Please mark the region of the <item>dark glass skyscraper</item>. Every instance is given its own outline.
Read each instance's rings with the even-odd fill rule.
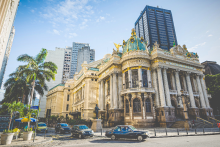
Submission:
[[[136,33],[138,37],[143,37],[147,42],[148,40],[148,49],[152,49],[154,43],[157,41],[158,44],[160,44],[160,48],[165,49],[163,50],[168,50],[172,47],[175,40],[175,45],[177,45],[177,41],[175,31],[172,15],[171,11],[165,9],[153,7],[147,5],[141,13],[136,22],[135,23],[135,27]]]

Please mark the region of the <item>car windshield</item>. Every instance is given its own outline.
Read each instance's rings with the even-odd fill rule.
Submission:
[[[61,124],[61,126],[65,127],[69,126],[66,124]]]
[[[80,131],[81,130],[83,129],[87,129],[89,128],[85,125],[81,126],[79,126]]]
[[[46,124],[38,124],[39,128],[40,127],[46,126]]]
[[[129,127],[133,130],[137,130],[135,127],[131,126]]]

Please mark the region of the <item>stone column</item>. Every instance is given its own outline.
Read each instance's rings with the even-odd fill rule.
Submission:
[[[106,87],[105,89],[105,83],[107,82],[103,81],[103,88],[102,101],[102,108],[104,111],[105,107],[105,98],[106,92],[105,91]]]
[[[203,93],[201,85],[199,76],[201,75],[197,75],[196,78],[198,89],[199,94],[200,98],[201,106],[202,108],[206,108],[206,106]]]
[[[149,67],[147,71],[148,83],[148,87],[151,88],[152,87],[152,83],[151,85],[152,82],[151,77],[151,72]]]
[[[143,83],[142,74],[142,70],[140,65],[138,69],[138,74],[139,84],[139,88],[143,87]]]
[[[172,70],[171,74],[171,78],[172,86],[172,90],[176,90],[176,86],[175,81],[174,72]]]
[[[171,102],[169,88],[167,75],[167,71],[166,73],[167,68],[164,68],[163,70],[163,74],[164,86],[166,98],[167,106],[172,107]]]
[[[196,108],[195,101],[194,97],[191,83],[190,78],[190,72],[188,72],[187,71],[186,76],[187,83],[189,96],[190,98],[191,108]]]
[[[209,108],[210,108],[209,102],[206,89],[205,82],[203,78],[203,74],[200,78],[201,82],[202,90],[203,90],[204,98],[206,103],[206,107]]]
[[[122,98],[120,94],[120,93],[122,89],[122,75],[120,72],[118,75],[118,91],[119,105],[119,109],[123,109],[123,103]]]
[[[101,80],[99,83],[99,101],[98,106],[100,109],[101,105]]]
[[[100,106],[100,110],[103,110],[103,104],[104,90],[104,81],[102,79],[101,84],[101,93],[100,104],[99,108]]]
[[[123,89],[126,89],[125,80],[125,73],[124,71],[122,75],[123,85]]]
[[[194,88],[195,86],[195,92],[198,92],[198,85],[197,87],[195,76],[193,78]]]
[[[132,73],[129,67],[128,69],[128,78],[129,84],[129,88],[132,88]]]
[[[155,90],[155,94],[156,106],[159,107],[160,105],[159,97],[158,90],[157,77],[156,69],[155,69],[151,72],[153,72],[152,75],[153,81],[153,85]]]
[[[165,107],[166,105],[165,99],[164,88],[162,75],[161,71],[161,67],[158,67],[157,69],[158,79],[159,87],[159,91],[160,97],[161,107]]]
[[[113,109],[113,87],[112,84],[113,86],[112,79],[113,81],[112,76],[110,73],[110,109]]]
[[[179,76],[179,70],[176,70],[175,73],[176,84],[177,92],[177,96],[179,97],[178,100],[180,104],[180,107],[184,107],[183,106],[181,95],[181,88]]]
[[[114,107],[112,108],[117,109],[117,105],[118,103],[117,104],[118,98],[118,94],[117,90],[118,92],[117,81],[117,77],[116,73],[113,73],[113,99]]]
[[[184,91],[187,91],[186,79],[184,73],[183,76],[182,76],[184,88],[183,87]],[[191,85],[191,84],[190,83],[190,85]]]

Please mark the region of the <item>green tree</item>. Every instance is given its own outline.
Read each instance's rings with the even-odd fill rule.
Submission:
[[[10,128],[12,117],[17,113],[15,112],[19,112],[23,111],[24,107],[23,103],[17,102],[15,101],[11,103],[4,103],[2,104],[8,107],[7,109],[10,114],[11,117],[10,120],[8,128],[9,130]]]
[[[37,56],[35,57],[30,56],[26,54],[20,55],[17,60],[20,61],[28,63],[26,64],[28,65],[23,65],[18,67],[19,75],[19,77],[26,75],[26,79],[27,83],[31,83],[32,89],[31,87],[31,92],[30,96],[29,105],[31,105],[34,93],[35,85],[38,84],[42,87],[46,86],[45,85],[45,80],[48,81],[52,80],[51,79],[55,80],[55,75],[57,72],[57,66],[52,62],[45,62],[45,59],[47,55],[47,50],[43,48]]]
[[[4,97],[3,102],[9,102],[9,103],[14,101],[18,101],[18,98],[22,98],[22,103],[26,104],[28,99],[29,94],[30,95],[32,88],[31,84],[29,83],[27,83],[26,78],[28,76],[24,75],[26,74],[19,76],[19,72],[17,69],[17,71],[9,75],[9,79],[4,83],[4,86],[6,90]],[[39,82],[40,81],[36,81],[34,92],[34,95],[36,95],[36,91],[39,95],[43,96],[44,95],[44,91],[47,91],[48,89],[47,85],[44,82],[44,86],[42,87]]]
[[[217,114],[217,111],[220,110],[220,74],[215,74],[217,75],[207,75],[205,76],[205,80],[207,88],[208,93],[211,94],[212,98],[210,100],[210,104],[213,109],[214,113]]]

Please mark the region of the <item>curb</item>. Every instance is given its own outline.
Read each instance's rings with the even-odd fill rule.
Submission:
[[[52,141],[52,137],[49,138],[41,142],[33,143],[26,144],[20,145],[9,145],[9,147],[27,147],[31,146],[32,147],[39,146],[39,145],[47,143]]]
[[[209,134],[198,134],[184,135],[180,135],[166,136],[150,136],[150,138],[162,138],[175,137],[179,137],[192,136],[197,136],[210,135],[219,135],[220,133],[211,133]]]

